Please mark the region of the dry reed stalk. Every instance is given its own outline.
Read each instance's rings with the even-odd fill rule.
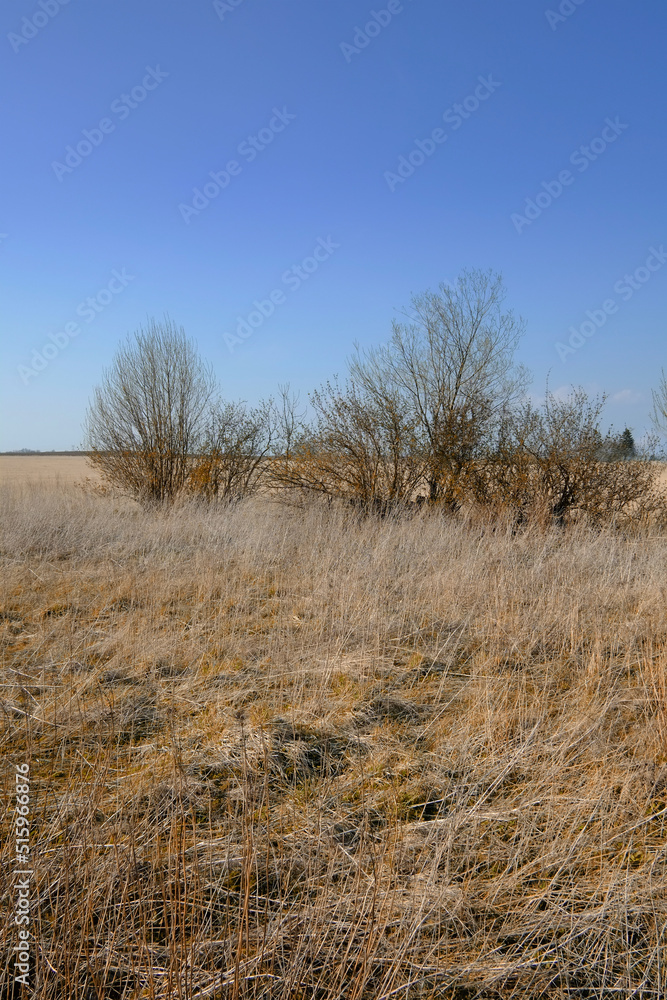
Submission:
[[[346,998],[664,996],[667,986],[665,959],[667,768],[666,737],[667,540],[660,534],[524,531],[422,513],[412,518],[361,519],[316,506],[298,512],[261,501],[230,507],[184,505],[161,515],[54,487],[3,493],[2,726],[2,897],[11,913],[13,774],[16,763],[31,762],[33,927],[38,944],[33,996],[41,998]],[[12,997],[9,956],[0,975],[0,996]],[[10,919],[0,934],[6,957],[16,942]]]

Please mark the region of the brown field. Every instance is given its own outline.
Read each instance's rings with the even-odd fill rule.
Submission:
[[[90,467],[85,456],[37,454],[38,455],[0,455],[0,485],[25,484],[33,485],[38,483],[63,484],[74,484],[83,481],[87,478],[97,480],[97,475]]]
[[[186,506],[156,515],[73,488],[88,473],[80,457],[1,457],[0,461],[2,529],[2,846],[1,889],[5,913],[13,913],[14,767],[29,761],[35,998],[254,998],[340,1000],[667,996],[667,537],[574,531],[519,533],[426,513],[401,520],[360,519],[316,506],[299,511],[263,501],[230,508]],[[14,924],[6,919],[0,935],[5,957],[16,944]],[[12,997],[9,956],[0,971],[0,997]]]
[[[98,481],[98,474],[88,463],[84,456],[76,455],[41,454],[33,455],[6,455],[0,455],[0,485],[27,483],[31,484],[44,483],[65,485],[81,483],[88,479]],[[659,477],[663,485],[667,486],[667,466]]]

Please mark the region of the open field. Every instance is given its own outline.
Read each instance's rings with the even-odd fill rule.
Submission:
[[[83,455],[38,454],[32,455],[6,455],[0,455],[0,485],[40,484],[63,485],[83,483],[87,479],[95,482],[99,481],[99,475]],[[667,488],[667,465],[660,476],[661,484]]]
[[[17,478],[2,490],[2,767],[3,797],[1,890],[6,913],[12,907],[14,767],[30,763],[32,906],[38,998],[292,998],[296,1000],[664,996],[667,991],[667,538],[586,532],[518,533],[425,513],[405,520],[359,519],[317,506],[299,511],[260,501],[232,508],[185,506],[157,516],[73,488]],[[2,925],[3,955],[10,956],[16,929],[8,919]],[[0,996],[11,997],[7,957]],[[47,455],[14,460],[49,463]]]
[[[25,484],[49,483],[54,485],[63,484],[72,484],[84,481],[87,478],[97,481],[98,475],[89,465],[85,456],[81,455],[35,454],[33,455],[0,455],[0,484]]]

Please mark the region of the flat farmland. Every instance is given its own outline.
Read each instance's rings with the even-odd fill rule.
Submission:
[[[88,463],[86,457],[82,455],[38,454],[32,455],[19,455],[5,454],[0,456],[0,484],[13,485],[46,483],[67,485],[80,484],[86,480],[99,481],[99,475]],[[667,465],[664,465],[660,478],[662,485],[667,487]]]
[[[88,464],[86,457],[82,455],[36,454],[31,455],[0,455],[0,485],[32,485],[40,483],[71,485],[83,482],[87,478],[97,481],[98,477]]]

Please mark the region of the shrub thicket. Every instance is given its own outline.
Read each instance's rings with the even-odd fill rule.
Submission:
[[[502,306],[505,294],[501,278],[490,272],[464,271],[456,283],[414,298],[407,322],[395,322],[387,345],[353,354],[344,383],[329,381],[310,395],[311,411],[307,420],[288,388],[254,407],[221,400],[213,374],[182,331],[168,320],[150,323],[122,346],[93,397],[86,423],[89,457],[108,488],[129,496],[146,506],[170,504],[180,496],[236,501],[265,490],[292,500],[314,495],[384,514],[421,501],[452,513],[471,507],[507,514],[516,522],[552,520],[559,524],[584,517],[594,524],[663,518],[667,507],[655,464],[638,452],[630,429],[617,436],[600,428],[604,398],[592,400],[579,388],[563,400],[548,390],[541,408],[526,400],[527,373],[514,359],[524,324]],[[654,402],[659,416],[662,396],[657,392]]]

